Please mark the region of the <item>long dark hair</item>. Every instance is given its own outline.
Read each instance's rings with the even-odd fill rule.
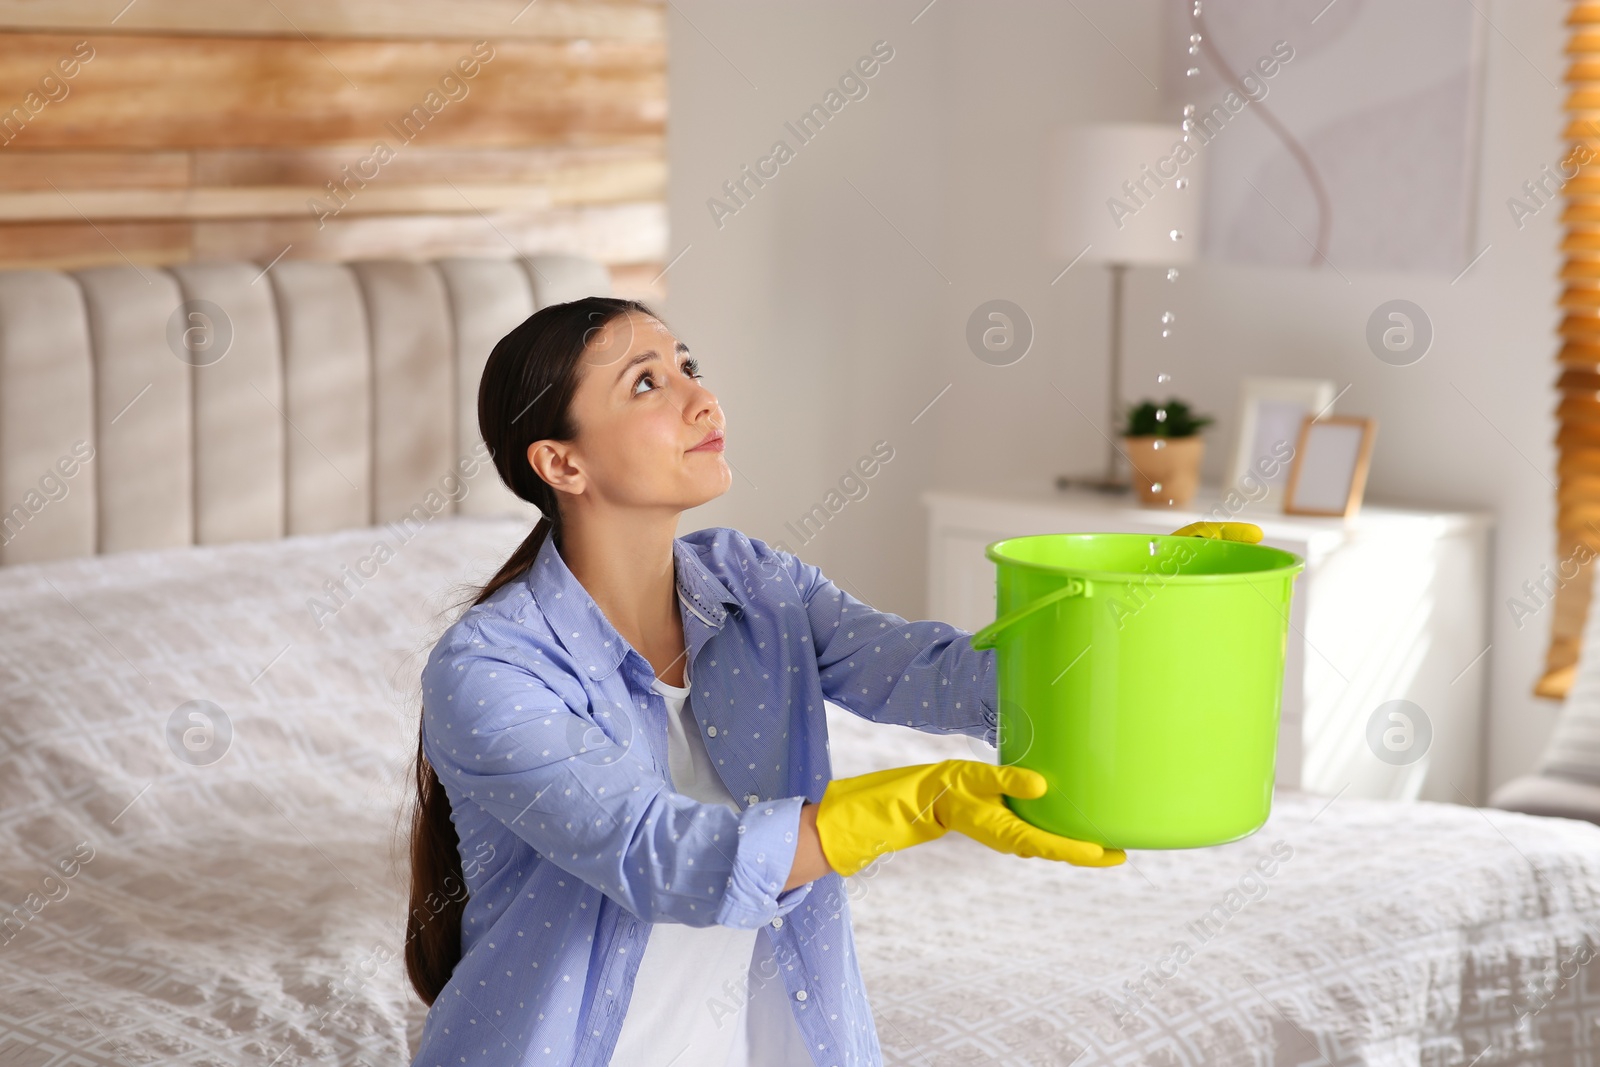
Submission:
[[[544,307],[499,340],[485,364],[478,395],[478,425],[502,481],[518,497],[535,505],[542,515],[528,536],[470,602],[476,605],[525,572],[534,561],[547,535],[561,545],[561,518],[555,490],[536,473],[526,457],[530,444],[543,439],[573,440],[577,433],[569,409],[580,379],[579,366],[591,336],[613,319],[632,311],[660,319],[649,307],[635,300],[596,296]],[[410,829],[411,876],[405,959],[409,979],[422,1000],[430,1006],[446,984],[461,956],[461,919],[467,899],[463,864],[448,798],[424,752],[420,727],[414,771],[416,794]]]

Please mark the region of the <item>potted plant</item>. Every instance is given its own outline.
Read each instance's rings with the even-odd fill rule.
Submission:
[[[1201,431],[1214,420],[1209,416],[1194,414],[1184,401],[1172,398],[1162,405],[1148,399],[1130,408],[1123,434],[1124,451],[1133,469],[1132,482],[1141,503],[1183,507],[1188,504],[1197,489],[1204,444]]]

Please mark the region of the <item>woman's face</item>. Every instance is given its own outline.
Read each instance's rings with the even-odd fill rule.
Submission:
[[[714,394],[698,382],[699,367],[686,348],[657,319],[630,311],[592,331],[580,361],[579,380],[570,410],[578,435],[569,442],[539,441],[530,446],[529,459],[543,478],[559,490],[589,496],[592,502],[625,507],[663,507],[684,511],[723,494],[731,486],[731,472],[720,447],[725,418]]]

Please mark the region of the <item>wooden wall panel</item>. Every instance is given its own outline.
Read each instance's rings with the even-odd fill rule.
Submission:
[[[19,30],[110,33],[281,35],[293,33],[314,37],[372,37],[376,31],[387,37],[586,38],[657,41],[664,37],[664,0],[645,2],[593,0],[345,0],[137,0],[0,0],[0,27]]]
[[[474,213],[664,199],[666,177],[660,141],[648,144],[586,148],[483,150],[420,149],[398,156],[366,182],[351,165],[361,163],[362,153],[336,149],[107,152],[50,151],[13,153],[7,158],[27,165],[0,167],[0,221],[68,221],[79,219],[318,217],[307,205],[315,199],[331,214]],[[338,200],[326,186],[338,183]]]
[[[381,167],[383,180],[404,183],[435,183],[449,181],[465,186],[475,182],[587,182],[611,173],[645,170],[657,181],[664,181],[664,140],[659,135],[622,144],[502,149],[412,147]],[[197,150],[192,153],[196,185],[237,186],[260,184],[317,186],[338,175],[341,167],[353,161],[349,149],[272,149]],[[663,184],[656,191],[664,196]]]
[[[181,262],[191,259],[189,224],[182,222],[160,221],[128,223],[13,223],[0,225],[0,269],[39,268],[72,269],[101,265],[158,264]]]
[[[0,192],[20,191],[98,189],[182,189],[190,183],[191,165],[190,154],[185,152],[114,151],[108,152],[86,151],[36,152],[18,149],[0,150]]]
[[[598,143],[660,136],[665,118],[665,57],[659,42],[595,41],[585,46],[549,41],[310,40],[294,38],[128,36],[97,37],[63,97],[24,121],[7,147],[136,149],[337,145],[367,148],[381,140],[397,153],[416,140],[428,146],[521,146]],[[12,113],[62,58],[74,56],[82,36],[0,33],[0,117]]]
[[[434,258],[445,255],[513,256],[541,252],[569,251],[591,256],[603,263],[635,263],[655,259],[665,242],[666,217],[663,204],[645,203],[562,210],[531,216],[506,215],[479,217],[414,215],[341,217],[318,229],[314,221],[299,219],[261,219],[194,223],[192,237],[194,258],[245,258],[267,262],[284,252],[297,258],[343,261],[387,257],[404,248],[403,258]]]
[[[0,267],[178,263],[196,259],[334,259],[518,254],[567,250],[593,256],[615,269],[617,290],[659,301],[665,282],[665,25],[663,0],[566,3],[561,0],[275,0],[270,4],[216,3],[211,0],[0,0]]]

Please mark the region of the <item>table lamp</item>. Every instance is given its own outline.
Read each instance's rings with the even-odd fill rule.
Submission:
[[[1143,123],[1099,123],[1062,126],[1054,130],[1048,147],[1047,241],[1049,254],[1064,261],[1107,264],[1111,279],[1110,358],[1107,400],[1107,458],[1102,478],[1058,478],[1057,487],[1088,486],[1107,491],[1127,490],[1129,483],[1119,478],[1117,437],[1122,414],[1122,312],[1124,274],[1129,266],[1174,266],[1191,262],[1197,257],[1203,168],[1200,138],[1190,136],[1188,162],[1180,164],[1174,151],[1185,135],[1178,126]]]

